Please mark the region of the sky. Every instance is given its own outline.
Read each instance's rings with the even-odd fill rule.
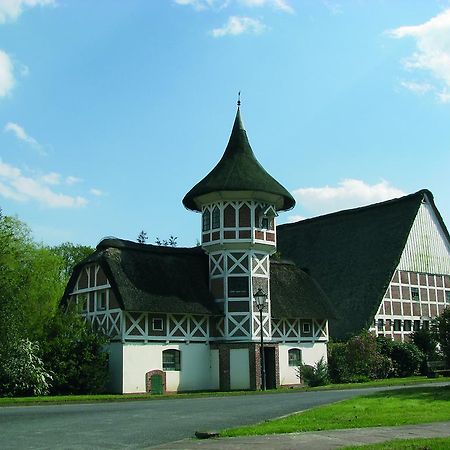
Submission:
[[[450,1],[434,0],[95,0],[0,0],[0,205],[4,214],[17,216],[31,227],[35,240],[52,246],[65,242],[95,246],[105,235],[134,240],[145,229],[150,242],[176,235],[180,246],[194,246],[200,234],[200,215],[185,209],[181,202],[185,194],[216,165],[226,147],[236,112],[237,93],[241,92],[241,114],[254,153],[264,168],[291,192],[298,203],[293,210],[280,213],[278,224],[398,197],[426,188],[431,190],[447,227],[450,223]]]

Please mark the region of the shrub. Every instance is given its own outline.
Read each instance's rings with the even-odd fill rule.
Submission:
[[[19,396],[44,395],[48,393],[52,376],[45,368],[42,360],[39,356],[40,349],[38,343],[25,338],[13,342],[7,347],[3,347],[1,353],[2,364],[0,368],[0,394],[6,396]]]
[[[324,361],[323,357],[313,366],[302,364],[297,368],[297,375],[299,379],[305,382],[308,386],[312,387],[325,385],[329,383],[328,370],[327,364]]]
[[[432,322],[431,327],[432,334],[434,338],[438,343],[444,359],[450,368],[450,307],[447,307],[440,316],[436,317]]]
[[[377,342],[381,353],[392,360],[393,370],[393,375],[399,377],[411,376],[419,372],[419,369],[425,356],[414,343],[399,342],[393,341],[383,338],[378,338]]]
[[[379,352],[376,339],[373,335],[367,332],[364,332],[359,335],[352,337],[345,343],[335,343],[330,345],[328,356],[330,377],[333,383],[363,382],[371,379],[384,378],[390,376],[392,369],[392,364],[389,358]]]
[[[47,340],[44,344],[44,360],[53,373],[52,394],[69,394],[98,393],[104,391],[108,375],[108,354],[102,349],[108,338],[101,333],[91,330],[88,324],[74,311],[65,312],[58,312],[49,324]]]

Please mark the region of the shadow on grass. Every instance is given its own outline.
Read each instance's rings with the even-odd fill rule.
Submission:
[[[371,398],[396,398],[400,400],[415,399],[426,400],[431,402],[436,400],[443,401],[450,401],[450,386],[446,386],[440,387],[431,386],[429,387],[411,388],[386,391],[378,392],[380,393],[371,394]]]

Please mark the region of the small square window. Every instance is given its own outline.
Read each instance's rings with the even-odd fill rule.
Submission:
[[[429,322],[428,320],[424,320],[422,323],[422,329],[427,330],[429,330]]]
[[[304,322],[302,326],[302,330],[304,334],[308,334],[311,333],[311,324],[307,322]]]
[[[411,287],[411,299],[414,301],[419,301],[420,299],[419,293],[419,289],[414,287]]]
[[[419,331],[420,329],[420,320],[414,320],[413,325],[413,331]]]
[[[100,292],[97,292],[96,299],[96,306],[97,311],[104,310],[106,309],[106,292],[104,291]]]
[[[401,320],[399,319],[394,319],[394,331],[401,331]]]
[[[404,331],[411,331],[412,325],[412,321],[410,320],[404,320]]]
[[[180,357],[181,353],[179,350],[173,349],[169,349],[171,350],[164,350],[162,353],[162,360],[163,370],[166,371],[180,371],[181,369],[181,359]]]
[[[448,290],[446,290],[445,293],[445,302],[449,304],[450,304],[450,291]]]
[[[163,331],[163,319],[161,318],[153,318],[152,321],[152,330],[155,331]]]

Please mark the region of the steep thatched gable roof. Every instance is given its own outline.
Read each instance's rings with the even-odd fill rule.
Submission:
[[[282,257],[293,261],[298,267],[306,269],[320,285],[332,302],[337,312],[337,318],[330,321],[330,335],[335,338],[342,338],[355,333],[370,325],[398,264],[416,215],[422,202],[426,198],[433,207],[447,237],[448,233],[440,215],[435,206],[431,192],[424,189],[416,193],[400,198],[364,207],[339,212],[280,226],[277,231],[278,249]]]

